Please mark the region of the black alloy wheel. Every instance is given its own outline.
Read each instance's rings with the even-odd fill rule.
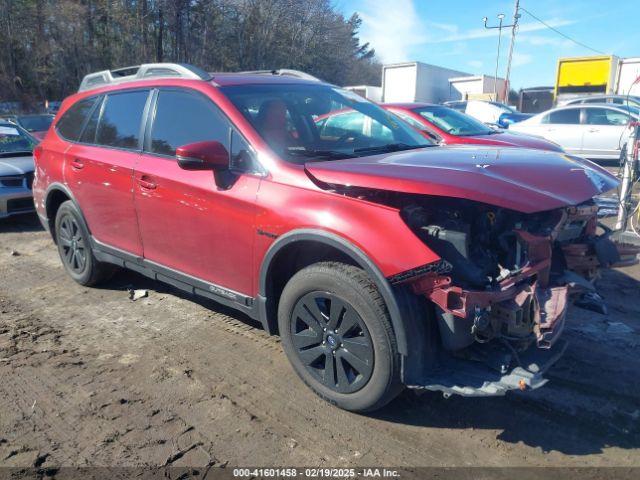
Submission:
[[[60,219],[60,223],[58,231],[58,241],[60,242],[62,257],[67,267],[76,274],[82,274],[87,265],[87,256],[88,254],[85,243],[86,239],[76,219],[70,214],[66,214]]]
[[[374,366],[374,350],[370,335],[364,323],[354,308],[333,293],[315,291],[304,295],[295,305],[291,319],[291,338],[297,354],[305,367],[313,376],[329,389],[342,393],[352,393],[362,388],[370,379]]]

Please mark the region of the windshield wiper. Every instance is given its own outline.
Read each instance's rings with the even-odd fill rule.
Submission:
[[[393,143],[389,144],[377,146],[366,147],[354,149],[354,153],[379,152],[393,152],[398,151],[415,149],[435,146],[435,144],[430,144],[410,145],[402,143]]]
[[[292,150],[287,150],[288,155],[297,156],[315,158],[330,159],[353,158],[356,156],[349,152],[329,150],[296,149]]]

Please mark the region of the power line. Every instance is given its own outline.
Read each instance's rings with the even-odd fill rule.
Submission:
[[[599,54],[604,55],[608,55],[607,53],[594,49],[583,43],[572,38],[555,28],[545,22],[526,9],[520,5],[520,9],[545,26],[555,32],[561,36],[582,47]]]

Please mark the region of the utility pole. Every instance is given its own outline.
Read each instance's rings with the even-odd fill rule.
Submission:
[[[499,20],[499,26],[488,26],[487,24],[488,18],[486,17],[483,18],[484,24],[485,29],[498,29],[498,41],[496,59],[496,63],[494,77],[494,83],[493,88],[494,92],[494,101],[498,101],[497,96],[497,83],[499,64],[500,53],[501,41],[501,33],[503,26],[503,20],[505,16],[503,13],[496,15]]]
[[[515,40],[516,31],[518,24],[519,19],[521,16],[519,13],[519,0],[515,0],[515,6],[514,10],[513,21],[510,44],[507,66],[505,81],[505,87],[504,94],[505,102],[508,103],[508,96],[510,88],[509,79],[510,81],[510,74],[512,58]]]

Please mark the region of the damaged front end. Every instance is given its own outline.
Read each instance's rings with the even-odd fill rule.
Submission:
[[[610,229],[598,234],[597,206],[591,201],[578,205],[537,213],[527,214],[466,200],[434,197],[416,201],[400,209],[403,219],[428,247],[441,257],[437,267],[390,279],[393,283],[406,285],[416,294],[429,300],[433,304],[442,356],[431,364],[405,371],[405,381],[409,386],[470,396],[499,395],[513,389],[534,389],[547,382],[542,375],[563,353],[567,343],[559,338],[564,326],[568,306],[571,302],[598,303],[594,285],[600,269],[635,264],[638,248],[614,243],[610,238]]]

